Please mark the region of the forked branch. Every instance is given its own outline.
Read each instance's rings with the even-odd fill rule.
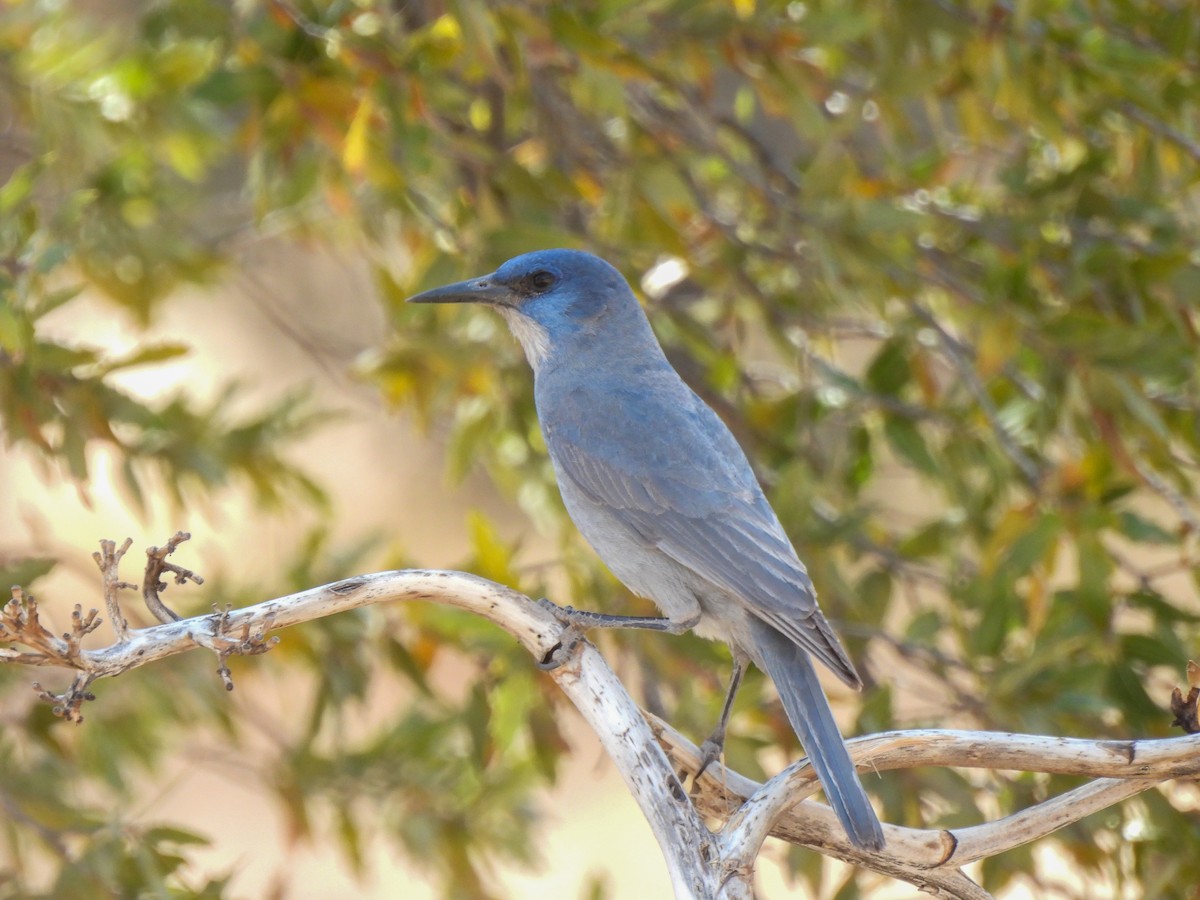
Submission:
[[[69,690],[59,695],[35,686],[63,717],[80,722],[79,710],[95,681],[201,646],[218,654],[220,675],[230,689],[227,656],[263,653],[276,641],[268,632],[374,603],[399,600],[436,602],[473,612],[497,624],[518,639],[537,661],[566,658],[550,675],[593,727],[649,822],[666,859],[678,898],[751,898],[752,874],[762,842],[770,835],[910,883],[935,896],[980,900],[991,896],[961,871],[964,865],[1026,843],[1167,780],[1200,775],[1200,734],[1152,741],[1088,741],[1028,735],[957,731],[899,731],[848,741],[852,757],[864,773],[923,766],[1013,769],[1093,777],[1094,781],[998,821],[954,830],[915,829],[884,824],[887,845],[882,853],[865,852],[850,845],[830,808],[804,798],[818,790],[815,775],[804,759],[762,785],[719,765],[712,765],[688,795],[677,772],[695,773],[700,750],[664,723],[642,713],[595,648],[586,641],[567,640],[557,617],[519,592],[466,573],[423,570],[392,571],[360,576],[246,607],[181,620],[158,599],[166,572],[178,583],[202,581],[195,573],[166,562],[166,558],[188,535],[179,532],[164,548],[149,548],[142,594],[160,624],[144,629],[128,628],[116,599],[120,590],[134,587],[118,580],[116,568],[128,547],[105,541],[96,557],[103,573],[105,599],[118,639],[108,647],[84,649],[80,642],[100,625],[96,611],[74,606],[71,631],[56,637],[42,622],[37,601],[17,588],[0,617],[0,662],[68,667],[78,672]],[[1176,690],[1171,709],[1184,729],[1198,721],[1200,668],[1189,665],[1190,693]],[[717,832],[709,831],[705,818],[724,820]]]

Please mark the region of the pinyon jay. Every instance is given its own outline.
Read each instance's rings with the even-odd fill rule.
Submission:
[[[689,629],[706,638],[727,641],[734,655],[734,674],[719,726],[706,745],[710,759],[719,752],[732,700],[747,659],[766,672],[776,685],[786,712],[817,773],[828,800],[855,845],[876,851],[884,847],[882,829],[857,776],[813,667],[814,656],[851,687],[861,689],[861,679],[820,610],[810,578],[763,493],[740,446],[722,421],[683,381],[668,362],[639,303],[621,274],[605,261],[582,251],[560,249],[530,253],[510,260],[490,275],[424,292],[409,300],[418,303],[482,302],[499,310],[522,346],[534,372],[537,413],[566,508],[578,528],[611,570],[630,590],[655,602],[666,618],[610,616],[565,608],[559,617],[578,627],[645,627],[676,633]]]

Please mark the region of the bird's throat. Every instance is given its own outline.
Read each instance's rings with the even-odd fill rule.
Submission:
[[[541,364],[549,356],[550,346],[550,337],[547,329],[511,307],[496,307],[505,319],[512,333],[520,343],[533,370],[537,372]]]

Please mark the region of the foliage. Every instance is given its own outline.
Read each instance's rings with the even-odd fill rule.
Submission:
[[[431,423],[450,422],[450,466],[461,475],[481,466],[545,529],[561,536],[563,571],[591,605],[629,606],[566,525],[537,432],[525,363],[485,310],[402,308],[402,298],[422,288],[485,271],[519,251],[564,244],[595,249],[645,286],[653,322],[680,370],[746,443],[774,502],[870,682],[858,729],[918,723],[1117,737],[1168,733],[1162,672],[1178,673],[1200,636],[1194,549],[1200,531],[1197,351],[1200,8],[1185,2],[720,2],[317,2],[119,4],[109,24],[48,1],[12,6],[0,22],[0,70],[17,164],[0,191],[0,405],[6,445],[33,451],[86,489],[92,446],[111,445],[134,497],[166,484],[182,505],[239,478],[275,501],[314,500],[318,489],[279,453],[313,419],[291,398],[244,420],[185,395],[156,406],[113,387],[112,373],[187,352],[182,344],[145,344],[126,356],[56,343],[39,323],[96,288],[136,323],[154,322],[183,283],[219,284],[236,265],[239,236],[271,231],[318,241],[361,240],[396,332],[360,369],[388,399]],[[413,680],[417,704],[372,741],[352,747],[330,738],[341,706],[360,701],[377,668],[360,659],[363,621],[322,623],[288,663],[324,672],[308,735],[287,761],[281,795],[299,821],[320,797],[362,797],[401,845],[474,892],[487,881],[475,851],[529,858],[528,830],[497,828],[495,815],[518,810],[564,748],[525,663],[468,623],[427,610],[405,622],[403,639],[378,640],[379,665]],[[146,732],[144,749],[105,753],[106,770],[38,775],[67,741],[34,709],[7,735],[4,804],[23,812],[4,827],[12,851],[101,821],[48,802],[60,777],[132,796],[129,779],[167,728],[195,727],[168,704],[121,723]],[[1056,838],[1086,873],[1162,892],[1154,860],[1172,859],[1174,885],[1200,878],[1195,817],[1159,795]],[[974,821],[984,794],[1016,806],[1045,786],[943,773],[883,780],[885,816],[892,821]],[[657,702],[700,734],[715,711],[720,651],[695,641],[657,642],[639,661],[673,689]],[[752,770],[759,746],[789,739],[778,709],[743,698],[729,754]],[[455,706],[420,680],[433,655],[459,651],[477,661],[480,691]],[[480,525],[478,565],[517,585],[504,548]],[[988,887],[1037,879],[1024,856],[988,864]],[[442,769],[422,751],[435,736],[462,746],[463,758]],[[128,887],[169,877],[162,859],[147,868],[110,869]],[[1133,829],[1153,838],[1125,844],[1119,860],[1093,851]],[[352,813],[341,831],[349,855],[363,824]],[[218,705],[196,698],[196,715],[222,718]],[[413,768],[381,766],[404,746]],[[821,872],[807,861],[796,871],[815,884]],[[416,803],[429,830],[413,833]]]

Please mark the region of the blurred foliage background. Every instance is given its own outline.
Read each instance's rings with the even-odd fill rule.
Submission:
[[[490,481],[522,516],[515,534],[477,513],[462,568],[590,609],[643,610],[599,565],[565,519],[536,427],[529,374],[515,344],[486,310],[403,308],[407,294],[489,270],[519,251],[568,244],[603,254],[639,286],[673,363],[741,438],[869,685],[862,698],[834,694],[852,734],[908,726],[950,726],[1109,738],[1168,736],[1167,694],[1198,645],[1200,249],[1200,7],[1185,0],[921,0],[484,2],[477,0],[82,3],[30,0],[0,10],[0,413],[6,462],[29,457],[46,483],[73,483],[83,503],[102,481],[135,510],[182,512],[246,492],[256,517],[308,515],[321,523],[278,571],[221,580],[196,603],[245,603],[378,567],[428,563],[386,537],[330,538],[340,481],[315,477],[295,448],[332,418],[301,386],[225,380],[156,395],[129,389],[122,373],[155,370],[192,352],[188,334],[158,332],[182,294],[218,292],[241,279],[272,280],[247,250],[264,239],[354,257],[372,284],[333,299],[345,308],[378,305],[389,337],[325,357],[441,441],[449,475]],[[496,895],[495,866],[541,862],[535,796],[556,778],[568,750],[552,685],[495,629],[440,609],[411,607],[340,617],[286,634],[280,650],[237,668],[244,681],[272,668],[311,688],[301,718],[262,747],[259,725],[232,711],[207,658],[179,658],[101,688],[82,729],[64,726],[30,698],[30,672],[0,671],[0,896],[238,896],[236,874],[193,864],[208,837],[137,811],[170,749],[206,736],[268,784],[296,840],[331,840],[365,878],[364,839],[380,835],[454,896]],[[1200,791],[1179,782],[1092,817],[1049,840],[1087,887],[1061,881],[1028,848],[987,861],[977,874],[988,889],[1051,896],[1171,897],[1200,880]],[[622,634],[604,644],[646,705],[700,738],[714,721],[729,660],[724,649],[695,639]],[[1039,775],[914,770],[869,782],[888,821],[934,827],[971,823],[1024,807],[1071,782]],[[758,677],[741,694],[727,751],[733,766],[760,775],[799,753],[777,703]],[[853,898],[880,882],[791,853],[792,873],[813,890]],[[34,590],[64,554],[33,552],[33,537],[5,543],[0,572]],[[98,311],[125,335],[120,349],[47,323],[90,322]],[[444,691],[428,673],[447,657],[468,678],[467,690]],[[399,683],[403,700],[381,715],[378,697]],[[339,416],[385,416],[382,404],[338,411]],[[531,564],[526,541],[551,550]]]

